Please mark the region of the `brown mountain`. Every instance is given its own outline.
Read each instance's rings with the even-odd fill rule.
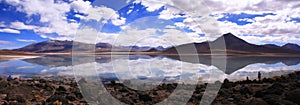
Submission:
[[[67,52],[71,52],[74,44],[76,47],[75,51],[85,51],[89,52],[87,51],[94,48],[92,47],[95,47],[95,51],[98,52],[110,52],[114,47],[113,51],[126,51],[124,52],[133,51],[145,51],[151,48],[147,47],[129,46],[114,46],[108,43],[97,43],[96,45],[77,42],[73,43],[73,41],[66,41],[54,40],[51,40],[47,41],[36,43],[31,44],[24,47],[12,50],[13,51],[20,52],[24,52],[43,53],[56,53]]]
[[[64,52],[71,51],[73,45],[73,41],[62,41],[54,40],[51,40],[47,41],[31,44],[24,47],[18,49],[14,49],[13,51],[28,52],[42,53],[51,52]]]
[[[73,43],[73,41],[66,41],[54,40],[50,40],[48,41],[47,41],[31,44],[24,47],[18,49],[14,49],[13,51],[26,52],[43,53],[51,53],[64,52],[68,52],[72,51],[73,45],[77,45],[79,46],[75,48],[79,48],[83,50],[91,47],[95,47],[99,49],[104,50],[111,49],[112,47],[112,45],[107,43],[98,43],[95,45],[91,44],[77,43]]]
[[[190,53],[194,50],[191,49],[195,48],[197,51],[197,53],[209,53],[212,51],[211,50],[215,50],[219,51],[226,50],[226,52],[230,53],[241,54],[263,54],[268,53],[275,54],[285,54],[287,53],[300,54],[300,52],[296,50],[288,49],[274,45],[269,45],[271,44],[265,45],[257,45],[249,43],[244,40],[241,39],[230,33],[226,33],[228,34],[225,34],[219,38],[213,41],[209,42],[195,43],[191,43],[172,47],[164,51],[164,53],[168,53],[175,54],[179,53],[176,51],[180,51],[180,53]],[[223,41],[224,38],[226,49],[211,49],[210,46],[210,45],[214,45],[216,46]]]

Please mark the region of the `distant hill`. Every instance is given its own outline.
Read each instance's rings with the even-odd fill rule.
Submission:
[[[289,49],[289,50],[293,50],[300,51],[300,46],[296,44],[289,43],[284,45],[283,44],[282,48]]]
[[[251,44],[242,39],[241,39],[230,33],[226,33],[228,34],[225,34],[219,38],[215,40],[210,42],[194,43],[185,44],[169,48],[164,51],[166,53],[178,53],[177,50],[178,48],[179,50],[178,51],[182,51],[179,53],[188,53],[192,52],[192,50],[194,47],[197,51],[197,53],[209,53],[211,52],[210,45],[216,45],[225,39],[224,40],[226,45],[226,51],[229,53],[243,53],[252,54],[273,53],[300,53],[298,50],[295,50],[291,48],[287,48],[269,44],[267,45],[259,45]],[[212,49],[215,50],[223,50],[221,49]]]
[[[55,52],[64,52],[71,51],[73,45],[73,41],[64,41],[54,40],[51,40],[47,41],[31,44],[24,47],[18,49],[14,49],[13,51],[30,52],[40,53]]]
[[[67,52],[71,52],[73,47],[73,41],[66,41],[54,40],[51,40],[47,41],[36,43],[31,44],[24,47],[12,50],[12,51],[25,52],[44,53],[58,53]],[[75,48],[83,49],[81,50],[86,51],[86,49],[92,49],[89,47],[94,47],[96,48],[96,52],[107,52],[112,50],[112,47],[114,51],[146,51],[150,49],[151,49],[151,47],[147,47],[131,46],[114,46],[108,43],[97,43],[96,45],[90,44],[81,43],[77,42],[75,45],[79,45],[79,46]]]
[[[263,54],[267,53],[276,54],[286,53],[293,54],[300,54],[300,46],[296,44],[289,43],[283,46],[279,46],[271,44],[261,45],[257,45],[249,43],[242,39],[241,39],[230,33],[226,33],[228,34],[225,34],[213,41],[209,42],[208,41],[200,43],[191,43],[180,45],[174,47],[164,48],[161,46],[156,47],[142,46],[144,47],[136,46],[114,46],[108,43],[97,43],[96,45],[90,44],[86,44],[82,43],[78,44],[74,44],[73,41],[66,41],[52,40],[31,44],[21,48],[12,50],[12,51],[19,52],[43,53],[51,53],[70,52],[72,51],[73,45],[78,45],[79,50],[86,51],[92,47],[96,47],[96,52],[111,52],[113,47],[113,51],[120,52],[126,52],[130,51],[137,52],[157,52],[167,54],[178,54],[177,50],[182,51],[179,53],[192,53],[192,52],[194,48],[197,52],[195,53],[210,53],[212,50],[221,51],[225,49],[212,49],[211,50],[210,45],[219,46],[216,44],[218,44],[224,40],[226,45],[226,52],[228,53],[241,54]]]

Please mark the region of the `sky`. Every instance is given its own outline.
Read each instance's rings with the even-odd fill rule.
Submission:
[[[88,43],[100,42],[109,43],[114,45],[125,46],[135,45],[140,46],[150,46],[154,47],[161,46],[165,47],[194,42],[202,42],[208,40],[213,40],[223,34],[230,32],[242,39],[254,44],[275,44],[280,46],[289,43],[293,43],[300,44],[300,0],[232,0],[228,1],[222,0],[89,0],[0,0],[0,49],[12,49],[17,48],[34,43],[50,40],[71,40],[82,41]]]

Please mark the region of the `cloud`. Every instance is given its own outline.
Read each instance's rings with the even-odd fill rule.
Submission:
[[[0,29],[0,32],[9,33],[15,34],[19,34],[22,33],[18,30],[7,28],[3,28],[5,29]]]
[[[22,30],[31,30],[36,29],[39,27],[31,25],[26,25],[22,22],[17,22],[19,21],[10,23],[10,28],[12,28]]]
[[[257,44],[277,44],[282,45],[288,43],[298,43],[299,45],[299,39],[300,35],[296,36],[282,35],[239,35],[237,36],[245,40],[250,43]]]
[[[185,19],[182,21],[176,21],[174,25],[178,28],[191,30],[195,32],[193,33],[170,31],[176,27],[164,26],[162,27],[170,30],[165,30],[163,37],[174,39],[183,37],[181,36],[168,36],[169,33],[174,33],[188,37],[197,42],[204,39],[197,36],[201,34],[205,33],[206,39],[212,39],[225,33],[230,32],[235,34],[247,40],[255,38],[255,36],[250,37],[242,36],[243,34],[264,35],[264,39],[268,41],[258,40],[252,41],[258,43],[264,43],[272,41],[283,43],[290,41],[299,43],[300,23],[295,21],[290,21],[295,18],[300,18],[300,1],[294,0],[285,1],[283,0],[273,0],[269,1],[263,0],[248,0],[244,1],[234,0],[230,2],[227,1],[213,0],[196,1],[192,0],[159,0],[155,1],[149,0],[137,0],[133,3],[140,3],[145,7],[147,12],[152,12],[162,8],[164,9],[159,13],[158,18],[160,20],[171,21],[169,20],[181,17]],[[6,25],[5,22],[0,22],[0,27],[5,27],[4,29],[0,29],[0,32],[6,32],[19,34],[21,30],[32,30],[44,38],[64,40],[72,40],[80,26],[79,20],[69,19],[68,15],[74,15],[84,22],[91,22],[96,21],[102,24],[108,23],[118,27],[119,25],[123,30],[126,25],[126,21],[132,18],[118,15],[132,12],[132,7],[127,11],[122,11],[125,13],[118,13],[117,9],[110,8],[106,5],[92,5],[91,1],[79,0],[73,0],[68,2],[47,0],[48,1],[32,0],[28,1],[16,0],[5,0],[5,2],[17,8],[17,11],[27,14],[27,17],[34,16],[40,16],[40,25],[33,25],[17,21],[10,23]],[[235,22],[231,21],[217,21],[215,20],[229,16],[225,14],[239,15],[243,13],[248,14],[258,14],[271,13],[276,15],[269,15],[261,17],[247,18],[238,18],[237,21],[249,22],[245,25],[239,25]],[[155,31],[162,31],[160,26],[150,28],[155,29],[156,30],[150,30],[146,26],[144,32],[138,32],[135,34],[144,35],[156,43],[143,43],[146,45],[150,45],[155,46],[159,44],[166,44],[166,42],[158,41],[159,38],[150,36],[148,34],[156,34]],[[103,42],[112,42],[118,35],[107,33],[99,33],[103,35]],[[136,26],[137,30],[133,30],[131,35],[136,36],[133,31],[142,31]],[[87,33],[84,33],[79,30],[79,34],[85,35],[89,37]],[[75,10],[76,14],[69,14],[70,10]],[[290,36],[289,40],[281,38],[288,38],[285,36]],[[175,41],[174,43],[183,43]],[[127,0],[128,4],[131,0]],[[129,38],[128,40],[133,40]]]
[[[116,15],[115,15],[110,19],[112,20],[112,24],[116,25],[117,26],[124,25],[126,22],[126,18],[120,17]]]
[[[207,0],[195,2],[192,0],[173,0],[171,1],[157,1],[169,4],[164,6],[165,10],[160,13],[159,18],[168,20],[181,16],[178,14],[184,14],[186,19],[182,22],[177,22],[176,25],[180,27],[187,27],[199,34],[202,33],[209,33],[212,35],[216,35],[224,33],[231,32],[237,34],[254,34],[277,35],[299,35],[300,31],[300,24],[294,21],[286,21],[287,19],[300,17],[300,10],[299,5],[300,1],[295,0],[291,1],[277,0],[268,1],[262,0],[258,0],[254,1],[250,0],[243,1],[235,0],[230,2],[226,1],[212,0]],[[256,17],[252,19],[246,18],[239,20],[251,23],[244,26],[240,26],[236,23],[225,21],[217,22],[212,19],[208,17],[204,18],[201,16],[209,15],[213,14],[215,19],[219,19],[228,16],[222,13],[227,13],[234,14],[238,15],[243,13],[250,14],[258,14],[271,13],[276,14],[260,17]],[[208,9],[203,7],[209,7],[211,10]],[[143,3],[147,5],[147,2]],[[152,4],[148,4],[147,7]],[[215,32],[219,30],[221,32]]]
[[[123,27],[123,31],[117,36],[115,41],[113,44],[117,46],[131,46],[135,45],[140,46],[147,46],[156,47],[160,46],[167,47],[179,45],[188,43],[197,42],[202,42],[207,40],[207,38],[205,37],[198,37],[200,36],[196,33],[191,33],[185,32],[173,26],[174,27],[166,25],[165,28],[161,29],[162,28],[151,28],[139,29],[135,28],[136,24],[132,24],[125,27]]]
[[[88,9],[92,7],[91,4],[91,2],[90,1],[76,0],[72,2],[71,5],[71,6],[76,12],[85,13],[89,10]]]
[[[12,42],[3,40],[0,40],[0,44],[3,45],[12,44]]]
[[[96,7],[92,7],[87,10],[86,10],[85,14],[87,15],[80,15],[76,14],[75,16],[82,19],[87,21],[94,20],[99,21],[103,23],[107,23],[107,20],[111,20],[114,25],[118,26],[122,25],[126,23],[126,18],[122,17],[120,17],[118,13],[116,12],[118,11],[116,11],[111,8],[110,8],[103,6],[94,6]]]
[[[37,41],[36,40],[32,40],[22,39],[15,39],[20,42],[25,42],[36,43]]]
[[[66,13],[70,11],[71,7],[69,3],[63,2],[55,2],[51,0],[42,1],[40,0],[20,1],[15,0],[14,2],[7,0],[6,1],[7,3],[17,7],[17,11],[25,13],[28,17],[35,15],[41,16],[40,17],[39,22],[43,24],[44,25],[39,26],[27,25],[21,22],[12,22],[10,26],[11,27],[16,29],[33,30],[37,33],[39,34],[43,34],[44,35],[57,33],[60,37],[72,35],[75,35],[76,31],[79,26],[79,23],[73,23],[75,22],[70,23],[67,21],[67,17]]]
[[[90,8],[87,12],[87,16],[83,16],[85,17],[82,19],[89,20],[97,20],[97,21],[101,19],[102,18],[106,20],[108,20],[112,15],[116,13],[113,9],[102,6],[98,7]]]
[[[161,12],[160,11],[159,19],[163,19],[167,20],[180,17],[184,17],[179,14],[183,13],[183,11],[177,8],[170,6],[166,5],[164,10]]]
[[[5,22],[3,21],[0,22],[0,27],[6,27]]]
[[[137,3],[142,2],[140,3],[144,6],[145,6],[147,11],[152,12],[153,12],[159,9],[164,6],[164,4],[156,1],[156,2],[148,0],[149,1],[145,0],[143,1],[141,2],[141,1],[137,1],[134,3]]]

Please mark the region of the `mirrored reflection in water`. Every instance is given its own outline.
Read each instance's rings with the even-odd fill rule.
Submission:
[[[300,66],[300,57],[274,57],[252,56],[228,56],[226,68],[220,68],[223,66],[217,65],[212,65],[210,56],[199,55],[199,63],[187,60],[180,60],[178,56],[152,56],[146,55],[116,56],[112,56],[106,55],[96,56],[95,60],[87,59],[83,56],[82,59],[85,63],[72,65],[72,56],[64,56],[53,55],[49,56],[43,56],[34,58],[18,60],[0,61],[0,71],[1,75],[6,75],[10,74],[23,77],[30,76],[52,76],[63,75],[73,76],[74,74],[72,69],[74,66],[83,67],[82,69],[88,75],[93,76],[97,76],[105,80],[117,79],[122,81],[129,80],[144,82],[155,81],[159,82],[162,81],[176,81],[181,79],[194,80],[200,80],[204,82],[213,82],[227,78],[231,80],[244,80],[247,76],[251,79],[256,79],[258,72],[261,72],[263,77],[270,77],[277,76],[299,70]],[[97,74],[91,73],[89,75],[89,70],[83,66],[96,65],[97,69]],[[219,73],[223,75],[223,77],[214,78],[210,78],[210,73]]]

